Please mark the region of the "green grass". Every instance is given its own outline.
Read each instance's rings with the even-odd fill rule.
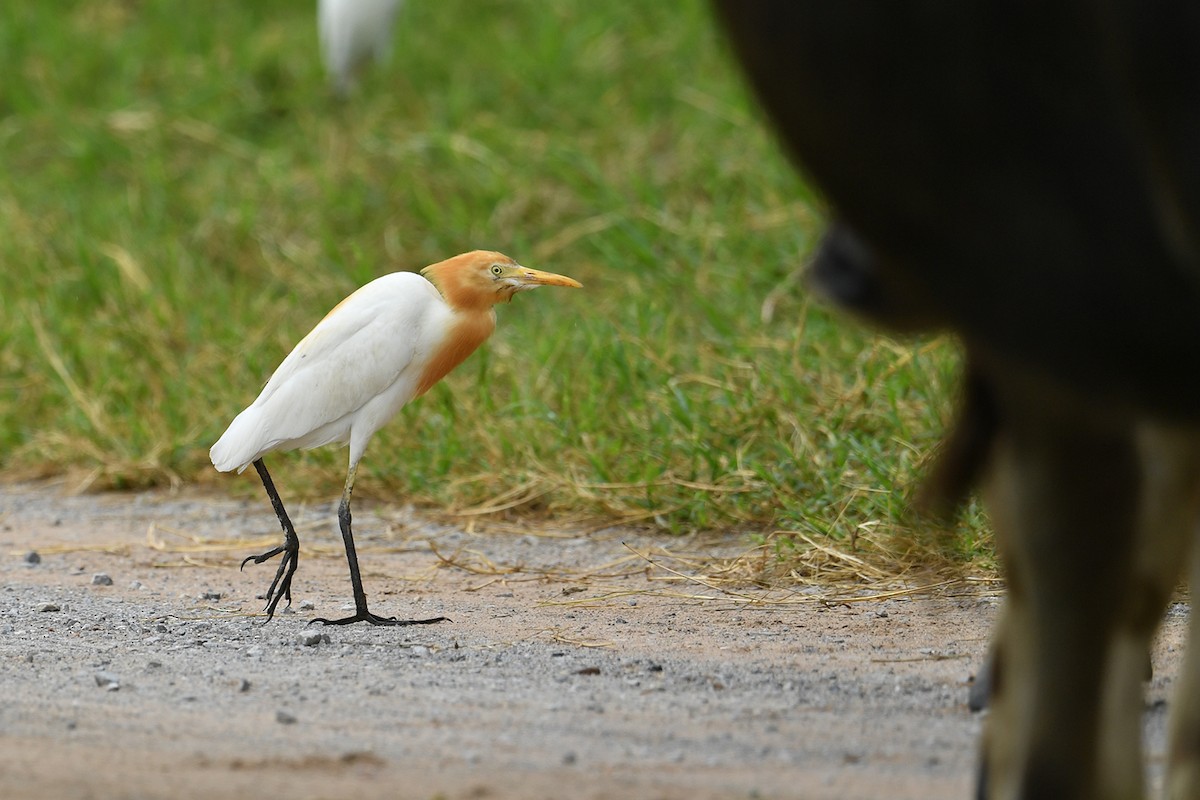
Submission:
[[[314,4],[290,1],[13,3],[0,16],[0,219],[0,469],[10,476],[83,472],[99,488],[205,481],[257,493],[254,477],[217,477],[206,450],[295,342],[340,298],[378,274],[421,266],[479,246],[582,280],[584,291],[541,289],[499,309],[499,333],[443,384],[406,410],[371,443],[357,492],[441,508],[512,505],[512,511],[645,521],[673,532],[717,527],[767,535],[779,529],[847,540],[863,530],[903,542],[906,496],[948,413],[956,356],[947,342],[896,342],[864,329],[808,297],[799,270],[823,227],[820,203],[784,160],[739,80],[703,2],[411,0],[401,14],[391,63],[370,73],[347,104],[330,99],[317,54]],[[325,450],[270,459],[285,496],[332,497],[341,489],[344,450]],[[986,558],[987,532],[977,509],[941,545],[952,559]]]

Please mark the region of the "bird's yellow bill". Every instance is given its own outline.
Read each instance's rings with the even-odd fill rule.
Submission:
[[[571,278],[553,273],[520,266],[519,278],[523,284],[531,286],[539,286],[543,285],[582,288],[582,284]]]

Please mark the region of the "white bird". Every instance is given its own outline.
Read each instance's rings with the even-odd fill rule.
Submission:
[[[239,414],[210,450],[211,462],[221,472],[255,466],[286,535],[282,545],[242,561],[261,563],[279,554],[283,556],[266,596],[268,620],[283,597],[291,602],[291,582],[298,563],[299,540],[262,459],[267,453],[339,443],[349,443],[349,465],[338,514],[350,572],[356,613],[340,620],[314,619],[324,624],[346,624],[359,621],[387,625],[425,624],[445,619],[407,620],[379,617],[368,611],[351,530],[350,499],[357,467],[372,436],[406,404],[424,393],[487,340],[496,327],[494,304],[510,300],[517,292],[545,285],[581,287],[574,279],[521,266],[508,256],[492,251],[471,251],[424,268],[421,273],[399,272],[383,276],[358,289],[329,312],[281,363],[252,404]]]
[[[318,29],[324,63],[336,93],[345,97],[354,87],[358,71],[370,60],[383,63],[390,56],[394,22],[403,0],[318,0]]]

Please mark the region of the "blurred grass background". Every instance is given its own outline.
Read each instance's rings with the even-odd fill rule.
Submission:
[[[217,476],[206,450],[296,341],[341,298],[376,275],[420,267],[467,249],[488,248],[583,281],[584,291],[531,293],[500,309],[498,334],[443,384],[409,407],[373,441],[359,474],[357,495],[444,509],[595,519],[660,526],[664,531],[734,530],[772,542],[784,559],[804,536],[848,547],[867,538],[901,561],[931,539],[908,528],[906,500],[948,414],[957,354],[946,341],[897,341],[876,334],[809,299],[800,268],[823,228],[821,203],[787,164],[746,92],[704,2],[410,0],[399,15],[392,61],[369,72],[347,103],[332,98],[320,64],[313,2],[94,0],[86,2],[8,3],[0,14],[0,470],[10,478],[68,474],[97,489],[201,482],[258,495],[254,476]],[[336,498],[344,475],[343,449],[271,458],[269,463],[287,498]],[[934,540],[934,557],[958,564],[989,564],[989,533],[977,506]]]

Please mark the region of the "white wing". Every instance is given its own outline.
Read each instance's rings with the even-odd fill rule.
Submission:
[[[333,442],[347,441],[360,412],[370,404],[369,431],[359,431],[358,439],[367,438],[414,395],[421,369],[446,333],[451,312],[433,285],[416,273],[393,273],[366,284],[339,304],[286,357],[264,387],[258,398],[233,421],[209,454],[218,470],[242,469],[271,450],[314,447]]]

